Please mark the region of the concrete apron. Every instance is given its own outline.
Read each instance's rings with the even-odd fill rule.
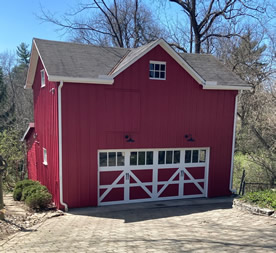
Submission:
[[[191,206],[205,205],[220,204],[229,204],[229,208],[232,205],[234,198],[232,195],[227,197],[205,198],[186,199],[174,200],[159,201],[139,203],[126,204],[122,204],[106,206],[92,207],[79,208],[75,208],[69,209],[68,213],[70,214],[83,215],[101,213],[111,212],[126,211],[141,209],[165,208],[168,207],[177,207],[184,206],[182,207]]]

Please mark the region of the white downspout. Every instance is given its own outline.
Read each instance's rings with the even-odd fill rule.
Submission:
[[[232,148],[232,153],[231,164],[230,181],[229,186],[229,190],[234,193],[236,192],[236,190],[232,189],[233,183],[233,177],[234,161],[234,157],[235,145],[236,131],[236,127],[237,111],[238,95],[236,95],[235,100],[234,118],[233,131]]]
[[[61,90],[63,86],[63,81],[60,81],[60,84],[58,88],[58,118],[59,136],[59,182],[60,198],[60,202],[65,208],[65,212],[69,211],[68,210],[68,206],[63,200],[63,176],[62,171],[63,173],[62,164],[62,119],[61,100]]]

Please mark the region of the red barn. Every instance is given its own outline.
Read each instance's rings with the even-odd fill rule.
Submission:
[[[29,144],[28,159],[29,178],[38,180],[48,187],[58,208],[66,208],[187,198],[224,196],[231,194],[236,111],[238,90],[250,88],[211,55],[187,54],[177,54],[162,38],[139,48],[131,49],[114,48],[34,39],[26,86],[33,89],[34,99],[34,116],[35,126],[30,127],[25,136]]]

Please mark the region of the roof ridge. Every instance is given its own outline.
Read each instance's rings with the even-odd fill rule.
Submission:
[[[42,41],[53,42],[63,44],[69,44],[88,46],[98,48],[116,49],[128,50],[132,48],[125,48],[114,46],[102,46],[98,45],[88,44],[77,42],[64,41],[50,40],[37,38],[33,38],[33,40],[38,40]]]

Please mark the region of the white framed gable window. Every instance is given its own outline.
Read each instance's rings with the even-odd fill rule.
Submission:
[[[48,165],[47,158],[47,152],[46,148],[43,148],[43,163],[44,165]]]
[[[41,87],[45,87],[46,83],[45,85],[45,71],[43,68],[41,71]]]
[[[151,79],[166,80],[166,62],[154,61],[150,61],[149,68],[149,78]]]

